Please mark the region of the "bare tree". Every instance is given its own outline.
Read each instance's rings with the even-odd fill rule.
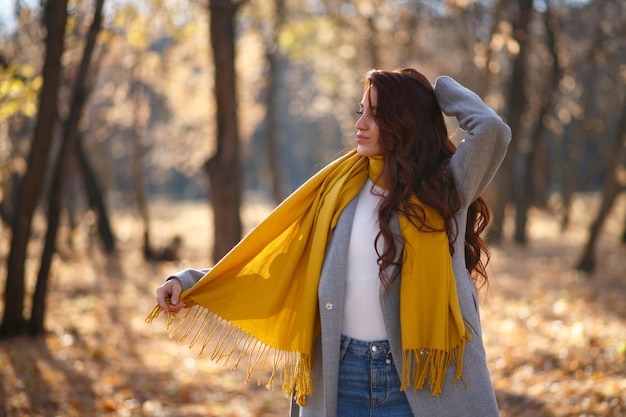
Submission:
[[[267,122],[266,142],[268,159],[272,182],[272,192],[275,203],[279,203],[286,197],[285,185],[283,180],[279,154],[279,137],[280,131],[279,127],[278,112],[279,75],[281,60],[281,53],[278,41],[278,38],[285,19],[285,4],[284,0],[274,0],[274,21],[271,30],[271,34],[265,42],[266,53],[265,54],[268,65],[267,106],[266,122]]]
[[[83,147],[82,138],[80,134],[76,143],[76,156],[78,161],[89,206],[97,215],[97,225],[98,235],[103,245],[105,252],[112,253],[115,251],[116,241],[110,221],[107,207],[104,198],[104,190],[94,170],[91,162]]]
[[[85,135],[80,131],[76,139],[75,154],[78,164],[89,208],[97,215],[97,226],[98,236],[103,246],[105,252],[111,254],[115,252],[116,240],[111,224],[108,210],[105,199],[105,190],[84,147],[84,143]],[[89,84],[88,88],[92,92],[99,76],[100,71],[103,67],[103,62],[108,49],[106,44],[101,44],[93,60],[88,81]]]
[[[529,39],[528,31],[532,13],[533,0],[517,0],[518,9],[517,18],[514,22],[513,34],[519,46],[519,50],[512,63],[512,73],[509,83],[506,114],[506,120],[511,129],[512,137],[506,156],[495,178],[494,185],[497,189],[497,198],[493,207],[493,222],[488,235],[489,240],[496,243],[502,240],[505,209],[506,205],[513,196],[512,190],[516,188],[514,172],[514,162],[517,152],[517,148],[522,136],[522,116],[527,106],[526,83],[527,56]]]
[[[82,58],[75,81],[69,116],[64,124],[61,148],[58,154],[53,171],[52,183],[49,191],[48,206],[48,225],[42,257],[33,299],[30,321],[30,332],[35,335],[44,331],[45,306],[49,275],[53,256],[56,251],[56,240],[60,219],[60,214],[62,207],[61,197],[66,179],[68,160],[74,153],[79,134],[79,122],[88,97],[87,79],[89,72],[91,61],[102,22],[102,11],[105,0],[97,0],[92,22],[87,37]]]
[[[490,65],[493,59],[494,51],[490,44],[493,40],[494,36],[498,29],[499,24],[501,23],[502,17],[507,6],[509,0],[498,0],[494,10],[492,24],[490,25],[488,42],[490,43],[486,46],[485,65],[485,70],[483,73],[482,86],[480,92],[480,96],[486,96],[490,91],[492,83],[493,73]]]
[[[143,145],[142,140],[148,117],[148,106],[145,102],[143,83],[140,80],[140,66],[143,59],[141,51],[135,52],[135,64],[131,72],[132,76],[131,85],[129,95],[132,103],[133,123],[131,130],[132,158],[131,166],[134,197],[137,208],[143,228],[143,253],[145,259],[149,259],[153,252],[150,236],[150,221],[149,210],[145,190],[145,186],[144,171],[142,162],[145,155],[148,151],[147,147]]]
[[[626,218],[625,216],[624,223],[624,227],[621,238],[621,244],[626,244]]]
[[[551,56],[552,62],[545,86],[542,90],[547,92],[543,95],[534,127],[529,137],[525,142],[526,146],[521,147],[519,158],[521,163],[521,175],[518,181],[519,186],[516,188],[515,241],[522,244],[527,243],[527,232],[528,210],[533,201],[535,189],[535,178],[548,176],[546,172],[537,173],[537,161],[545,149],[542,145],[546,129],[544,121],[546,117],[553,109],[558,92],[561,75],[556,39],[557,21],[553,15],[551,6],[548,2],[544,16],[544,24],[546,31],[546,46]]]
[[[65,47],[64,38],[67,17],[67,0],[46,2],[44,19],[47,30],[46,41],[46,51],[43,69],[43,83],[39,99],[38,112],[32,144],[28,160],[28,169],[21,181],[12,228],[11,246],[7,266],[7,277],[4,298],[5,309],[0,334],[4,336],[12,336],[22,333],[26,330],[26,322],[23,316],[25,289],[25,265],[33,218],[41,193],[44,177],[48,164],[48,158],[57,111],[57,94],[62,70],[61,59]]]
[[[600,66],[596,55],[598,51],[602,50],[606,42],[606,35],[599,25],[595,29],[587,51],[582,57],[580,61],[581,69],[580,76],[582,87],[581,108],[582,120],[574,122],[572,144],[568,148],[568,161],[564,188],[562,192],[563,216],[561,222],[561,230],[567,229],[569,223],[571,204],[573,195],[579,187],[577,174],[580,170],[580,165],[582,161],[584,147],[592,120],[595,113],[596,84],[598,84],[598,78],[596,74]]]
[[[621,187],[618,176],[626,150],[626,88],[623,87],[624,97],[621,108],[622,110],[618,120],[618,126],[615,136],[609,159],[608,175],[605,180],[602,192],[602,202],[598,213],[594,221],[591,226],[588,239],[581,256],[576,266],[577,269],[588,272],[592,272],[595,268],[596,264],[595,259],[595,250],[600,233],[618,195]]]
[[[242,198],[242,181],[239,131],[236,92],[235,53],[235,17],[239,7],[246,1],[218,0],[210,0],[208,5],[210,16],[210,33],[214,64],[214,91],[217,107],[217,133],[216,138],[217,146],[215,154],[207,161],[205,167],[209,178],[214,214],[214,237],[213,258],[216,262],[235,246],[241,238],[242,228],[240,209]]]

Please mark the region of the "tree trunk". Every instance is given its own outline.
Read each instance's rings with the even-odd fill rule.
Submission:
[[[602,203],[596,218],[591,226],[588,240],[586,244],[580,259],[576,266],[576,269],[587,272],[593,272],[596,266],[595,257],[595,250],[600,233],[604,224],[620,190],[620,183],[618,179],[618,172],[621,166],[625,151],[626,143],[626,98],[623,104],[617,131],[612,151],[610,155],[608,170],[602,193]]]
[[[533,0],[518,0],[519,12],[513,31],[515,38],[519,45],[519,51],[513,60],[511,78],[509,82],[508,105],[505,118],[511,129],[512,138],[507,153],[495,178],[494,185],[497,189],[495,202],[493,206],[493,218],[492,225],[489,229],[487,238],[490,242],[497,243],[502,241],[506,205],[511,199],[513,195],[511,190],[515,187],[515,180],[514,161],[517,156],[517,150],[522,132],[522,117],[527,105],[527,98],[525,90],[525,84],[527,61],[527,52],[529,40],[528,29],[532,12]]]
[[[582,65],[581,78],[583,87],[582,90],[582,121],[578,122],[579,126],[573,129],[574,135],[573,142],[569,147],[569,152],[565,183],[562,194],[563,216],[561,223],[561,231],[566,230],[569,224],[571,203],[574,192],[578,189],[578,175],[583,154],[583,150],[591,116],[595,111],[594,107],[595,95],[595,86],[599,78],[595,75],[598,65],[595,54],[597,50],[602,50],[604,41],[604,35],[600,27],[598,27],[594,36],[594,41],[580,64]]]
[[[490,28],[490,35],[488,41],[489,43],[486,48],[487,50],[485,60],[485,69],[483,73],[481,90],[478,92],[481,97],[486,97],[489,93],[491,87],[492,75],[492,71],[489,64],[493,61],[494,50],[491,45],[495,33],[497,33],[499,24],[501,23],[504,10],[508,3],[508,0],[498,0],[495,7],[493,21]]]
[[[624,227],[621,238],[621,244],[626,244],[626,217],[625,215],[624,222]]]
[[[33,217],[41,192],[45,173],[47,168],[48,158],[57,111],[57,96],[62,68],[61,59],[64,48],[64,38],[67,15],[67,0],[47,1],[45,9],[45,22],[47,30],[46,41],[46,52],[43,69],[43,83],[39,98],[39,105],[33,140],[28,160],[28,169],[21,182],[12,228],[11,246],[7,263],[7,276],[4,297],[5,307],[0,335],[5,336],[14,336],[27,330],[23,314],[25,289],[25,264]]]
[[[77,139],[75,151],[80,168],[84,186],[87,196],[89,207],[97,213],[97,222],[98,234],[104,248],[105,252],[110,254],[115,252],[116,239],[111,226],[105,201],[103,188],[100,184],[82,144],[82,138],[80,135]]]
[[[279,80],[279,76],[281,57],[278,41],[278,37],[284,20],[284,0],[275,0],[275,7],[274,26],[271,37],[267,43],[266,48],[266,57],[268,64],[267,110],[266,118],[267,122],[267,137],[266,141],[270,174],[272,181],[272,191],[274,202],[278,204],[283,201],[286,195],[281,166],[279,151],[279,134],[280,134],[277,108],[278,104]]]
[[[34,336],[44,331],[45,309],[49,275],[53,256],[56,251],[56,240],[60,219],[60,214],[62,207],[62,194],[67,172],[68,160],[74,152],[79,132],[79,123],[88,95],[87,80],[90,65],[102,21],[102,11],[104,0],[97,0],[94,13],[94,17],[88,33],[83,55],[75,82],[69,116],[64,125],[62,143],[53,172],[53,176],[48,201],[48,224],[44,248],[34,294],[30,322],[30,331]]]
[[[107,254],[111,254],[115,253],[116,245],[116,239],[110,221],[105,199],[105,189],[101,184],[95,171],[88,155],[83,145],[84,138],[82,132],[77,136],[75,151],[78,162],[89,207],[97,214],[97,231],[104,250]],[[89,79],[89,90],[92,90],[97,80],[99,72],[103,66],[103,59],[105,58],[108,44],[101,44],[96,52],[94,51]]]
[[[9,179],[6,180],[7,187],[1,191],[5,194],[0,202],[0,218],[6,227],[10,228],[13,223],[13,219],[15,216],[15,209],[18,185],[19,185],[19,175],[14,171],[9,172]]]
[[[209,0],[211,43],[214,61],[214,91],[217,108],[217,133],[216,137],[217,147],[216,152],[206,163],[214,212],[214,235],[213,260],[217,261],[238,243],[242,234],[242,225],[240,215],[242,184],[241,163],[237,111],[235,60],[235,16],[241,2],[235,3],[230,0]]]
[[[272,193],[275,204],[279,204],[285,197],[285,187],[283,179],[279,148],[279,138],[280,134],[277,110],[280,58],[278,52],[270,50],[267,54],[267,59],[269,67],[268,71],[267,110],[266,118],[267,122],[266,142],[270,175],[272,184]]]
[[[137,52],[130,95],[132,101],[133,113],[133,123],[131,136],[132,150],[132,177],[135,201],[143,227],[143,255],[145,260],[149,260],[154,252],[150,239],[150,229],[149,212],[145,190],[145,186],[144,171],[142,162],[147,150],[142,141],[142,137],[145,130],[145,123],[149,116],[144,110],[146,105],[144,101],[143,87],[140,81],[140,66],[143,58],[140,52]]]
[[[545,87],[547,92],[544,96],[533,131],[528,141],[528,145],[521,147],[519,156],[522,174],[516,194],[516,207],[514,240],[522,245],[527,243],[527,229],[528,211],[534,199],[535,188],[535,177],[547,177],[547,172],[538,173],[536,163],[540,155],[545,128],[544,119],[551,112],[558,91],[561,74],[555,34],[556,28],[556,20],[552,15],[549,3],[544,14],[544,24],[546,29],[547,45],[552,57],[552,65],[549,80]]]

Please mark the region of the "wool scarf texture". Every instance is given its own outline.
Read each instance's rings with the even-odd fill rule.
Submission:
[[[259,385],[265,377],[269,389],[277,378],[282,381],[282,389],[289,394],[295,393],[297,403],[303,406],[312,392],[311,369],[315,341],[320,333],[318,287],[326,248],[338,219],[345,206],[358,194],[368,177],[376,181],[384,163],[382,157],[367,158],[359,155],[354,150],[332,162],[312,177],[276,208],[226,255],[195,285],[181,294],[181,298],[193,304],[181,318],[170,314],[166,325],[171,337],[178,334],[181,341],[189,340],[190,347],[199,342],[202,346],[200,352],[210,351],[210,358],[234,369],[247,362],[247,382],[256,372]],[[412,384],[415,390],[422,389],[427,381],[433,395],[441,394],[448,367],[456,363],[455,384],[462,376],[462,359],[466,342],[471,340],[470,329],[463,320],[456,290],[447,235],[444,231],[421,231],[402,215],[398,217],[404,243],[401,270],[400,306],[403,364],[401,378],[403,391]],[[421,203],[430,227],[443,230],[443,219],[435,209]],[[149,323],[160,314],[161,310],[157,305],[146,319]]]

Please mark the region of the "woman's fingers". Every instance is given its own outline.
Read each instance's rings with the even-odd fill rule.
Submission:
[[[160,286],[157,290],[157,301],[159,305],[165,312],[176,313],[185,306],[185,303],[180,301],[180,295],[182,291],[182,287],[179,280],[175,279],[170,279]]]

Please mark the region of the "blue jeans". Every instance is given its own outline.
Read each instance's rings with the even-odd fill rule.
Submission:
[[[400,391],[400,379],[392,359],[390,347],[388,341],[376,342],[366,342],[342,336],[341,341],[341,350],[339,374],[337,417],[412,417],[413,415],[408,403],[404,392]]]

